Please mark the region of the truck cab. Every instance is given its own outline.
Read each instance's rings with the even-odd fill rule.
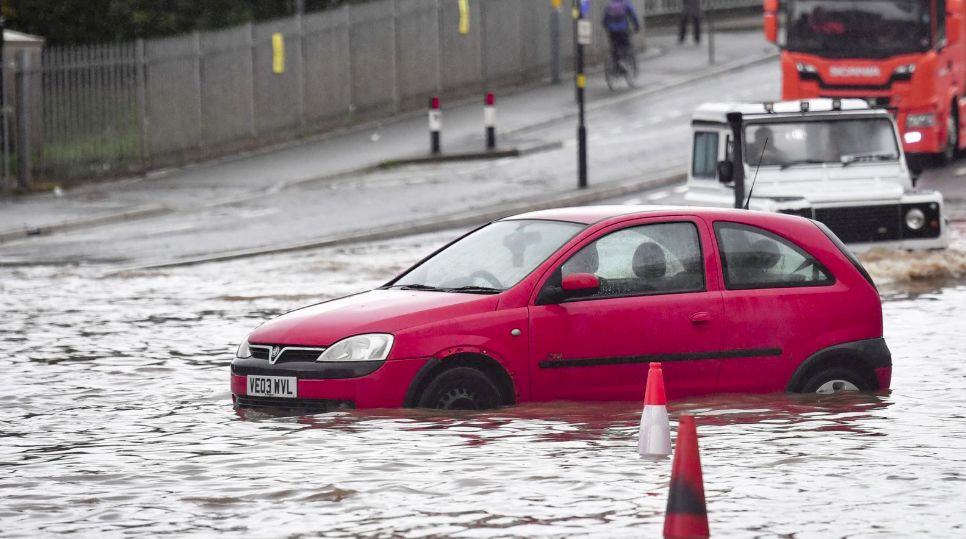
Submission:
[[[758,103],[706,103],[692,114],[692,147],[685,199],[689,204],[753,209],[804,216],[824,223],[856,252],[876,247],[908,249],[939,249],[949,246],[948,225],[940,192],[915,188],[893,117],[886,110],[871,108],[865,100],[816,98],[807,100]]]

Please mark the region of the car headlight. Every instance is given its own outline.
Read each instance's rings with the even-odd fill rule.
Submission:
[[[247,339],[240,343],[237,349],[235,356],[237,358],[243,359],[250,358],[252,355]]]
[[[936,118],[934,113],[930,112],[929,113],[909,114],[906,119],[906,125],[908,128],[927,127],[935,125]]]
[[[922,229],[926,222],[924,213],[919,208],[913,208],[908,210],[905,216],[905,222],[907,227],[913,230],[918,230]]]
[[[329,347],[315,360],[321,362],[356,361],[384,361],[390,352],[393,342],[393,334],[365,334],[349,337],[338,342]]]

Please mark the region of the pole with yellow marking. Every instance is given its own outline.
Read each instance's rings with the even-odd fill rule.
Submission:
[[[584,19],[579,0],[572,0],[572,13],[574,21],[574,34],[576,42],[576,58],[575,79],[579,112],[578,119],[577,139],[578,155],[578,188],[584,190],[587,186],[587,137],[585,125],[585,93],[586,77],[584,73],[584,47],[590,36],[590,28],[589,21]]]

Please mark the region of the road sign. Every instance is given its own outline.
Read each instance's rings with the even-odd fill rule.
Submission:
[[[592,41],[592,24],[590,20],[584,19],[580,19],[577,23],[577,38],[578,44],[584,46],[591,45]]]

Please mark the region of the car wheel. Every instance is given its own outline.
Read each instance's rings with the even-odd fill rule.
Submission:
[[[500,392],[494,383],[483,373],[476,369],[468,367],[457,367],[447,370],[436,377],[429,385],[423,393],[419,402],[419,407],[449,410],[479,410],[495,408],[501,404]]]
[[[819,372],[809,378],[802,387],[802,393],[808,393],[829,394],[847,391],[864,391],[876,388],[867,378],[856,372],[850,369],[842,368],[831,368]]]

